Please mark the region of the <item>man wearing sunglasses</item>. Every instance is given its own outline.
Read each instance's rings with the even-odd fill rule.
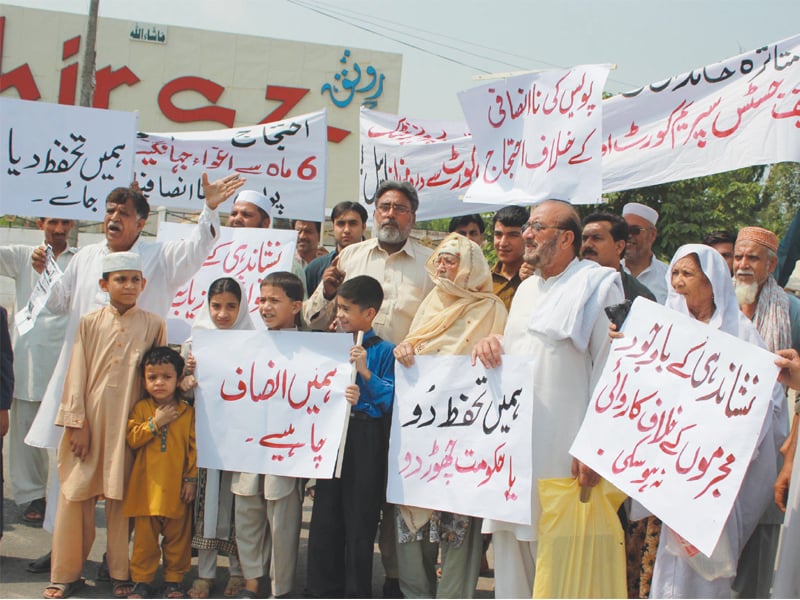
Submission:
[[[664,304],[668,293],[666,274],[669,266],[655,257],[651,249],[657,237],[656,224],[659,216],[657,211],[650,207],[640,203],[630,202],[623,207],[622,215],[629,227],[629,236],[624,258],[622,262],[623,269],[635,277],[653,293],[660,304]]]

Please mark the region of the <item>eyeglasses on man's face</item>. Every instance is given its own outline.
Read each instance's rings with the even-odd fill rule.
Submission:
[[[412,208],[406,205],[388,202],[383,203],[376,204],[376,210],[383,215],[387,215],[393,211],[397,214],[403,215],[408,214],[412,212]]]
[[[548,229],[563,230],[564,228],[557,225],[546,225],[540,222],[532,222],[528,221],[521,228],[521,232],[523,233],[529,230],[533,231],[535,233],[539,233],[543,231]]]
[[[643,227],[635,225],[629,225],[629,236],[637,236],[641,234],[642,232],[653,228],[650,227]]]

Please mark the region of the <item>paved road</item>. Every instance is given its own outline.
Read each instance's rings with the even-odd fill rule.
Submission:
[[[0,598],[42,598],[42,591],[49,581],[49,574],[30,574],[25,569],[28,562],[47,552],[50,547],[50,534],[42,529],[30,526],[21,521],[22,509],[9,500],[10,490],[6,483],[4,507],[5,527],[0,545]],[[94,581],[106,542],[102,505],[98,505],[97,514],[98,531],[95,543],[84,571],[88,585],[75,598],[111,598],[111,584]],[[305,574],[308,528],[311,512],[311,502],[307,498],[304,506],[303,525],[294,597],[302,597]],[[217,582],[211,598],[223,598],[222,592],[228,575],[228,559],[220,556]],[[383,572],[376,544],[374,560],[373,596],[380,599],[383,581]],[[480,578],[477,598],[492,598],[494,581],[490,578]],[[188,587],[196,575],[196,557],[191,571],[184,581]],[[266,585],[262,585],[262,592],[268,589]]]

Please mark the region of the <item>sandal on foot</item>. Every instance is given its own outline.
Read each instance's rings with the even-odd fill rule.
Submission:
[[[162,595],[162,598],[185,598],[184,592],[180,584],[175,582],[167,582],[164,587]]]
[[[234,598],[238,597],[239,593],[245,586],[245,581],[244,577],[236,575],[231,575],[229,578],[224,591],[224,596],[228,598]]]
[[[41,498],[31,501],[25,509],[21,518],[23,522],[35,525],[42,525],[45,517],[46,505],[45,498]]]
[[[236,597],[240,599],[254,599],[258,598],[258,594],[245,588],[242,588]]]
[[[213,580],[201,578],[197,578],[193,582],[191,587],[188,592],[188,597],[196,599],[206,599],[210,597],[213,586]],[[226,592],[227,594],[227,587]]]
[[[133,586],[130,592],[127,596],[129,598],[151,598],[154,592],[154,588],[150,584],[142,582],[136,582]],[[129,582],[119,582],[123,584],[131,582]]]
[[[113,597],[118,598],[127,598],[129,594],[133,594],[133,589],[138,585],[146,586],[152,591],[152,587],[147,584],[140,582],[136,584],[129,580],[119,580],[111,578],[111,580]],[[145,598],[150,596],[141,596]]]
[[[68,583],[50,583],[45,589],[42,597],[48,599],[57,598],[67,598],[81,590],[85,585],[85,580],[81,578],[75,581]],[[48,590],[52,590],[52,594],[47,594]]]

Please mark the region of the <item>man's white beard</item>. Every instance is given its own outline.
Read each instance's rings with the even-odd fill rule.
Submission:
[[[755,303],[758,297],[759,286],[757,282],[753,282],[748,284],[743,283],[736,279],[735,282],[735,291],[737,299],[739,305],[749,305]]]

